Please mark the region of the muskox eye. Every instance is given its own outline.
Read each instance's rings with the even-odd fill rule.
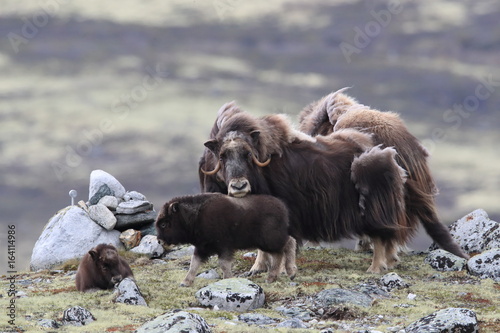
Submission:
[[[164,229],[165,227],[166,229],[167,224],[164,222],[159,226]]]

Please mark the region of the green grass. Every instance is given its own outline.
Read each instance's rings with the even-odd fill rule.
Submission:
[[[132,331],[147,321],[169,310],[196,308],[190,311],[200,314],[212,326],[214,332],[249,332],[266,330],[240,323],[236,326],[231,324],[239,313],[202,309],[194,296],[194,292],[214,281],[197,278],[191,288],[179,287],[189,264],[189,257],[169,261],[165,264],[154,264],[146,258],[125,253],[127,260],[131,262],[136,280],[149,306],[147,307],[116,304],[112,302],[112,291],[101,291],[93,293],[82,293],[75,290],[74,275],[45,271],[19,274],[18,280],[43,278],[43,282],[26,285],[17,284],[17,288],[26,293],[28,297],[16,299],[17,314],[16,322],[20,328],[29,332],[38,330],[37,319],[48,319],[61,320],[63,311],[72,306],[81,306],[91,311],[97,320],[84,327],[64,326],[64,332],[81,332]],[[499,323],[497,309],[500,304],[498,295],[499,285],[491,280],[481,280],[468,276],[466,272],[437,272],[424,263],[421,255],[402,255],[402,264],[395,270],[411,287],[392,291],[390,298],[376,300],[372,307],[360,309],[352,306],[346,306],[351,317],[342,321],[323,319],[306,331],[312,331],[327,327],[337,327],[341,323],[353,325],[363,323],[384,331],[387,327],[405,326],[418,319],[437,310],[449,307],[465,307],[476,312],[482,332],[495,332],[490,328]],[[274,284],[265,283],[266,273],[250,278],[264,289],[266,300],[264,307],[254,311],[275,318],[285,318],[275,308],[280,305],[307,303],[310,296],[329,288],[353,288],[360,283],[375,282],[380,276],[364,273],[371,260],[371,255],[342,249],[327,249],[307,248],[302,250],[297,260],[299,271],[293,285],[284,275]],[[241,274],[249,269],[252,262],[242,257],[240,252],[233,268],[234,274]],[[1,293],[5,295],[8,283],[5,277],[0,280]],[[212,258],[202,269],[216,268],[216,258]],[[74,260],[59,268],[70,270],[76,267]],[[416,294],[417,298],[411,301],[407,299],[408,292]],[[401,308],[399,304],[410,304],[410,308]],[[384,316],[382,321],[376,319],[380,314]],[[4,296],[2,303],[7,302]]]

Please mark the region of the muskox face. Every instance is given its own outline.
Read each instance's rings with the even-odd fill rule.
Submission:
[[[155,225],[157,231],[158,239],[170,245],[189,243],[186,226],[190,222],[185,220],[192,218],[185,213],[184,209],[179,202],[167,202],[162,208],[158,215]]]
[[[254,131],[247,136],[238,132],[229,132],[220,144],[217,140],[210,140],[205,143],[206,147],[211,150],[213,154],[219,158],[218,164],[213,171],[202,171],[208,175],[212,175],[216,174],[226,185],[228,189],[228,195],[236,197],[242,197],[251,192],[253,187],[258,184],[258,177],[262,177],[261,168],[267,166],[270,162],[270,157],[266,162],[262,163],[257,159],[254,147],[260,133],[258,131]]]
[[[106,282],[109,283],[108,288],[112,288],[116,283],[120,282],[123,278],[121,274],[119,256],[117,250],[113,246],[107,245],[100,245],[93,249],[88,252],[92,259],[97,269],[104,281],[108,281]]]

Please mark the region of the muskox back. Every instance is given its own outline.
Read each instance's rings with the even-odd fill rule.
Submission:
[[[453,240],[445,226],[439,222],[434,198],[438,191],[428,165],[427,160],[429,155],[426,149],[422,146],[417,138],[410,133],[398,114],[391,112],[382,112],[361,104],[351,97],[343,93],[347,89],[345,88],[328,95],[304,108],[299,117],[301,130],[313,136],[325,136],[343,129],[354,128],[372,134],[374,142],[385,147],[394,147],[398,153],[396,157],[397,162],[407,173],[405,188],[406,193],[405,208],[406,216],[398,222],[412,234],[416,232],[420,221],[430,236],[444,249],[459,256],[466,258],[468,257]]]
[[[84,255],[79,265],[76,277],[76,286],[78,291],[90,291],[94,289],[112,289],[116,283],[127,277],[133,277],[133,273],[128,264],[118,253],[114,246],[106,244],[99,244]]]

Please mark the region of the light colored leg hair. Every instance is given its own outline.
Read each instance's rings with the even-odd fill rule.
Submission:
[[[370,273],[374,273],[378,274],[387,269],[386,258],[386,247],[384,242],[379,238],[372,238],[373,248],[374,246],[373,253],[373,258],[371,266],[368,268],[367,272]]]
[[[400,259],[398,255],[398,250],[400,247],[393,242],[387,242],[385,251],[387,267],[390,269],[394,268],[400,261]]]
[[[263,272],[267,271],[269,260],[270,262],[269,254],[263,251],[259,250],[257,252],[257,257],[254,264],[251,268],[249,273],[251,274],[249,275],[254,275]]]
[[[285,246],[284,251],[285,269],[287,274],[292,281],[295,277],[297,272],[296,259],[296,252],[297,248],[296,241],[293,237],[289,236],[289,238]]]
[[[231,253],[229,254],[223,254],[219,256],[218,261],[219,266],[221,269],[223,273],[223,277],[224,279],[233,277],[232,269],[233,258],[233,254]]]
[[[372,244],[370,238],[367,236],[361,236],[356,243],[354,250],[354,251],[359,252],[368,252],[372,251]]]
[[[191,258],[191,261],[190,265],[189,270],[183,281],[182,283],[181,281],[181,286],[186,287],[187,287],[191,286],[195,278],[197,272],[202,263],[202,261],[200,257],[194,254],[193,254]]]
[[[283,252],[281,253],[273,254],[269,254],[270,259],[270,263],[268,277],[266,280],[267,283],[271,283],[277,280],[278,276],[280,273],[280,268],[281,268],[284,256]]]

